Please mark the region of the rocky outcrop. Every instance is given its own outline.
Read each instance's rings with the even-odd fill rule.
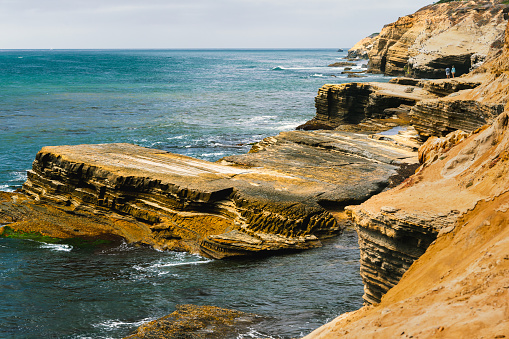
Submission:
[[[137,329],[136,333],[125,338],[128,339],[146,339],[161,338],[176,339],[180,338],[191,339],[214,339],[237,338],[248,333],[253,325],[261,322],[263,318],[256,315],[233,310],[210,306],[182,305],[177,305],[177,310],[169,315],[142,325]]]
[[[474,72],[473,77],[481,77],[480,85],[432,102],[461,106],[469,103],[478,107],[505,106],[505,112],[492,118],[492,122],[470,133],[457,130],[442,138],[430,137],[419,150],[420,167],[415,174],[394,189],[383,192],[360,205],[347,208],[357,225],[361,255],[361,274],[365,283],[365,300],[372,305],[341,316],[305,337],[306,339],[347,337],[352,338],[392,338],[396,336],[431,338],[489,337],[504,338],[509,332],[507,313],[509,309],[509,293],[507,282],[509,271],[509,250],[507,244],[509,237],[509,181],[506,176],[509,169],[509,113],[508,92],[509,56],[509,24],[506,29],[505,45],[500,52],[495,52],[484,65]],[[450,114],[451,110],[446,108],[444,115]],[[422,101],[413,109],[426,103]],[[420,256],[414,256],[419,252],[425,252]]]
[[[503,48],[493,53],[485,64],[470,75],[457,79],[445,79],[433,81],[423,81],[419,83],[430,92],[447,94],[450,90],[459,90],[440,99],[428,100],[422,100],[411,109],[411,122],[422,137],[437,136],[443,136],[452,131],[459,130],[470,132],[486,124],[490,124],[503,110],[505,105],[509,102],[509,25],[505,35],[506,43]]]
[[[509,229],[507,225],[509,218],[509,181],[506,176],[509,169],[509,115],[506,111],[498,117],[492,125],[467,136],[458,132],[449,135],[447,139],[430,138],[423,147],[420,157],[426,162],[420,171],[396,188],[382,193],[350,209],[359,229],[363,279],[367,282],[365,299],[369,302],[381,302],[375,306],[367,306],[355,312],[345,314],[304,338],[363,338],[367,337],[388,338],[401,335],[423,338],[452,338],[467,337],[504,338],[509,332],[507,314],[509,307],[509,293],[507,282],[509,271]],[[408,246],[416,250],[436,237],[423,255],[412,264],[396,286],[392,280],[402,269],[405,263],[397,257],[412,258],[405,251]],[[380,300],[379,291],[386,286],[394,286]],[[424,233],[429,237],[419,241]]]
[[[363,135],[340,132],[299,132],[295,131],[268,138],[253,147],[249,154],[224,158],[220,163],[212,163],[153,149],[149,149],[127,144],[109,144],[44,147],[37,155],[23,188],[23,192],[36,200],[15,196],[7,197],[5,203],[0,205],[0,223],[5,222],[13,229],[25,232],[35,232],[54,237],[121,237],[130,242],[143,243],[162,250],[180,250],[215,258],[311,248],[321,245],[320,238],[338,234],[343,227],[325,207],[333,204],[338,208],[353,203],[358,203],[383,190],[401,166],[416,163],[415,146],[401,145]]]
[[[491,121],[504,111],[504,104],[485,104],[479,101],[473,100],[440,100],[428,100],[420,102],[413,107],[411,111],[411,123],[421,136],[425,138],[432,136],[444,136],[456,130],[471,132],[484,125],[493,122]]]
[[[311,129],[314,124],[322,129],[324,125],[331,128],[335,128],[343,124],[357,124],[362,121],[371,118],[389,118],[392,114],[384,111],[389,108],[396,108],[402,105],[415,105],[418,101],[429,98],[435,98],[436,96],[417,86],[409,86],[391,83],[348,83],[335,85],[328,84],[321,87],[315,99],[316,114],[315,118],[302,127]]]
[[[407,75],[419,78],[445,78],[445,68],[455,65],[457,76],[468,73],[470,69],[478,67],[487,57],[491,49],[496,49],[503,45],[504,30],[507,22],[507,16],[508,6],[501,1],[494,0],[490,1],[455,1],[427,6],[413,14],[399,18],[396,22],[386,25],[378,36],[371,43],[372,47],[369,52],[369,72],[398,76]]]
[[[348,54],[347,58],[352,59],[357,58],[364,59],[368,59],[369,57],[368,55],[373,46],[374,39],[380,34],[378,33],[374,33],[369,36],[361,40],[355,44],[352,48],[348,50]]]

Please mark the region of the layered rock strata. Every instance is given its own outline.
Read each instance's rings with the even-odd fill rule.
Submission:
[[[411,111],[411,123],[421,136],[425,138],[432,136],[444,136],[456,130],[471,132],[484,125],[493,121],[493,119],[502,113],[504,109],[504,104],[485,104],[476,100],[455,100],[454,98],[450,100],[429,100],[423,101],[415,105]]]
[[[398,336],[426,338],[458,338],[462,337],[487,338],[505,338],[509,332],[508,312],[509,308],[509,292],[507,282],[509,271],[509,227],[509,181],[506,176],[509,169],[509,76],[509,24],[506,29],[505,44],[501,51],[494,53],[484,65],[474,72],[473,77],[481,77],[480,86],[458,92],[455,99],[489,106],[505,104],[505,111],[492,119],[492,123],[469,133],[457,130],[442,138],[430,137],[419,150],[419,159],[422,164],[417,173],[395,188],[373,197],[361,205],[348,208],[357,225],[361,250],[361,272],[365,285],[365,300],[376,306],[366,306],[355,312],[345,314],[308,335],[305,339],[346,337],[351,338],[391,338]],[[435,236],[436,238],[420,257],[410,266],[415,254],[423,249]],[[407,244],[413,244],[410,249],[415,253],[407,253]],[[448,95],[442,102],[455,101]],[[393,279],[403,275],[399,283]]]
[[[509,24],[506,28],[504,47],[490,55],[485,64],[470,74],[459,79],[446,79],[434,81],[421,81],[422,86],[432,93],[443,92],[445,93],[455,89],[459,91],[442,98],[433,100],[423,100],[413,107],[411,114],[411,122],[422,137],[435,136],[443,136],[452,131],[459,130],[470,132],[486,124],[490,124],[503,111],[504,107],[509,101]],[[447,88],[451,90],[443,91]]]
[[[78,237],[114,235],[135,242],[144,243],[162,250],[182,250],[215,258],[309,248],[321,245],[319,238],[338,234],[342,227],[324,207],[333,204],[340,206],[363,201],[384,189],[401,166],[416,162],[416,153],[412,146],[402,146],[390,141],[373,139],[366,135],[336,132],[288,132],[256,144],[248,155],[224,158],[222,164],[203,161],[158,150],[144,148],[128,144],[109,144],[44,147],[37,155],[22,191],[36,199],[35,204],[23,201],[24,211],[21,216],[12,217],[20,202],[9,201],[0,206],[0,216],[14,229],[53,236]],[[58,225],[51,216],[60,213],[69,221]],[[51,220],[42,227],[37,227],[37,220]],[[76,218],[76,227],[72,227],[72,217]],[[96,220],[97,227],[90,226]]]
[[[500,48],[503,44],[504,30],[507,23],[507,16],[508,6],[501,1],[494,0],[490,1],[455,1],[427,6],[413,14],[399,18],[396,22],[386,25],[377,37],[373,39],[369,53],[369,72],[398,76],[405,75],[421,78],[445,78],[445,68],[455,66],[457,76],[467,73],[484,61],[492,49]]]
[[[369,36],[361,40],[355,44],[352,48],[348,50],[348,56],[346,56],[350,59],[358,58],[363,59],[368,59],[369,57],[369,53],[373,47],[374,39],[380,34],[378,33],[374,33]]]
[[[424,99],[436,98],[437,96],[432,94],[420,87],[396,84],[392,83],[349,83],[345,84],[326,84],[320,88],[315,99],[316,114],[315,118],[300,128],[313,128],[313,126],[335,128],[343,124],[357,124],[364,120],[372,118],[389,118],[392,114],[385,110],[391,108],[396,108],[402,105],[412,106]]]
[[[422,148],[420,157],[425,163],[420,171],[396,188],[382,193],[351,209],[352,214],[358,224],[363,262],[363,278],[366,282],[366,300],[379,301],[378,295],[381,287],[394,284],[391,278],[401,270],[395,258],[411,243],[416,250],[420,247],[418,241],[424,233],[430,234],[426,242],[437,236],[423,255],[412,264],[399,283],[387,292],[377,306],[366,306],[357,311],[345,314],[308,335],[305,339],[346,337],[351,338],[392,338],[396,336],[427,338],[505,338],[509,332],[509,291],[507,281],[509,273],[509,207],[509,181],[506,176],[509,169],[509,114],[505,111],[492,124],[470,135],[454,132],[446,138],[430,138]]]

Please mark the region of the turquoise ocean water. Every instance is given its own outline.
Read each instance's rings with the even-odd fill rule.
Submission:
[[[326,67],[346,55],[332,50],[54,50],[0,51],[0,190],[11,191],[21,186],[37,152],[45,145],[127,142],[214,161],[226,155],[246,153],[252,143],[295,127],[314,117],[314,98],[319,87],[326,83],[350,82],[341,68]],[[327,241],[323,248],[299,253],[265,258],[215,261],[183,253],[163,253],[122,244],[106,248],[88,249],[0,238],[0,338],[118,338],[127,335],[144,321],[155,319],[172,312],[176,304],[188,303],[226,307],[267,316],[267,320],[242,338],[260,337],[288,338],[301,336],[336,316],[361,306],[362,284],[359,274],[359,256],[355,232],[348,231],[341,237]],[[386,81],[383,77],[371,75],[354,81]],[[360,61],[353,69],[362,67]]]

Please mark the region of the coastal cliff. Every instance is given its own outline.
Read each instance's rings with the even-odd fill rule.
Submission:
[[[410,107],[422,100],[436,98],[436,95],[418,86],[415,81],[408,85],[396,83],[369,83],[326,84],[319,89],[315,100],[316,114],[314,118],[298,128],[303,129],[318,129],[327,128],[332,129],[337,128],[343,125],[357,125],[365,122],[371,119],[378,119],[391,118],[395,113],[394,109],[404,106],[399,110],[409,112]]]
[[[509,226],[509,183],[507,176],[509,165],[509,104],[507,100],[507,79],[509,75],[509,24],[506,29],[505,46],[492,56],[474,75],[482,74],[484,81],[476,88],[458,94],[485,104],[505,103],[504,112],[493,118],[491,123],[468,133],[457,130],[444,137],[430,137],[419,150],[420,167],[416,173],[397,187],[377,195],[360,205],[347,207],[358,231],[361,254],[361,273],[365,286],[364,300],[369,304],[357,311],[344,314],[308,335],[305,339],[346,337],[351,338],[391,338],[398,336],[421,338],[504,338],[509,336],[509,291],[507,281],[509,274]]]
[[[419,78],[443,78],[445,74],[445,68],[455,66],[457,76],[465,74],[485,61],[492,49],[496,49],[503,45],[504,30],[506,25],[509,6],[501,1],[493,0],[491,1],[455,1],[430,5],[423,8],[413,14],[402,17],[395,22],[387,25],[381,30],[380,34],[366,44],[359,43],[348,52],[352,55],[365,55],[367,48],[369,60],[368,67],[368,72],[379,73],[395,76],[407,75]]]
[[[304,338],[336,338],[340,336],[359,338],[374,336],[378,338],[389,338],[400,335],[422,338],[482,337],[503,338],[509,333],[508,313],[509,307],[509,292],[506,279],[509,273],[508,221],[509,183],[507,178],[509,143],[509,115],[503,112],[493,124],[467,137],[453,133],[446,139],[430,139],[423,147],[421,158],[426,162],[420,171],[395,189],[379,194],[359,206],[352,207],[351,212],[358,225],[364,268],[361,273],[366,284],[366,301],[376,301],[380,287],[394,285],[376,306],[366,306],[355,312],[345,314]],[[428,240],[437,237],[423,255],[412,264],[399,283],[393,285],[391,277],[400,272],[403,267],[393,264],[404,246],[393,245],[398,241],[408,246],[415,245],[418,237],[405,238],[409,230],[414,234],[429,234]]]

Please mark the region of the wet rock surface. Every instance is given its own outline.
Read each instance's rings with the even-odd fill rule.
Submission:
[[[168,339],[214,339],[237,338],[241,335],[249,333],[251,326],[260,322],[264,319],[256,315],[233,310],[210,306],[182,305],[177,305],[177,310],[169,315],[145,324],[139,327],[135,333],[125,338],[128,339],[159,339],[163,338]]]

